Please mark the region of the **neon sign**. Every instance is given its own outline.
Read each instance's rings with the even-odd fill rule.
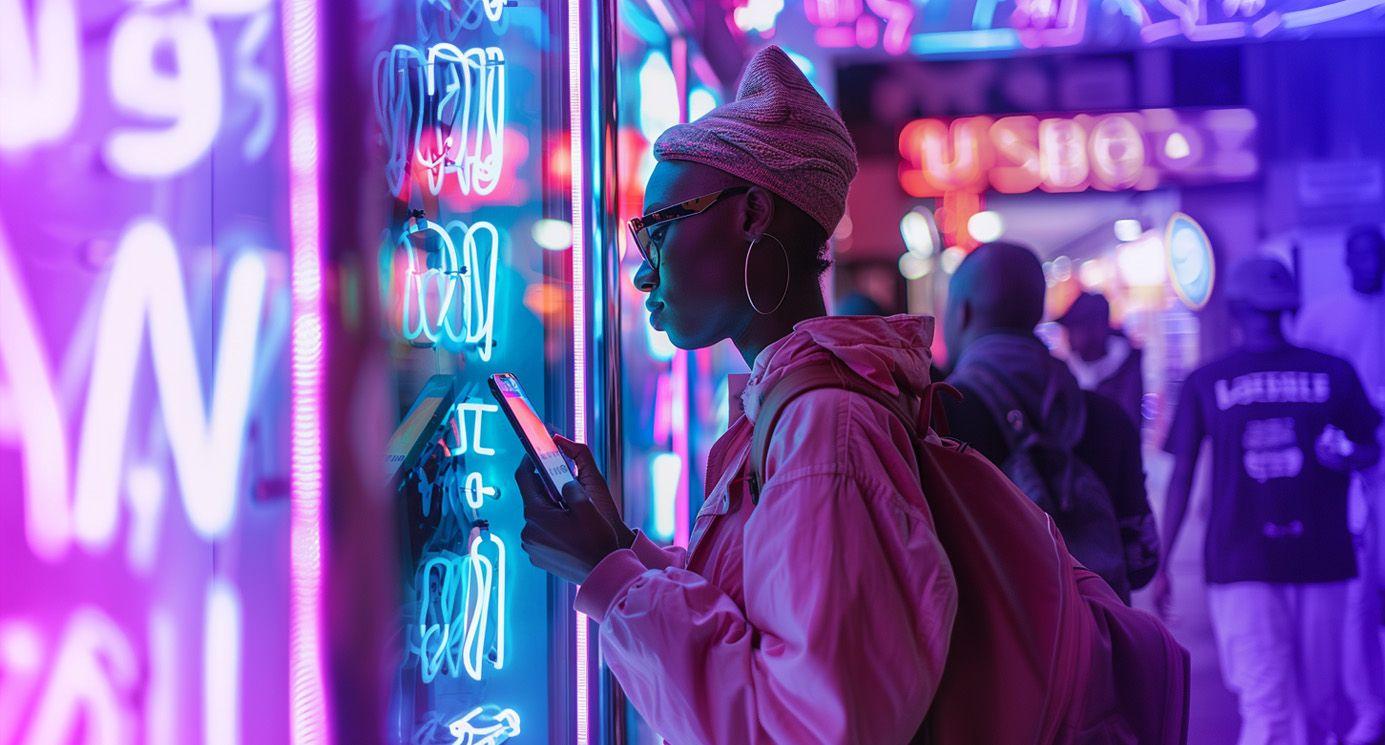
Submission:
[[[478,30],[484,21],[489,21],[498,34],[505,31],[503,22],[504,18],[505,0],[463,0],[459,3],[452,0],[418,0],[416,8],[418,37],[423,38],[441,38],[452,41],[462,30]]]
[[[456,678],[464,670],[472,680],[481,681],[485,662],[497,670],[504,669],[507,628],[505,623],[507,560],[505,544],[497,535],[479,527],[473,529],[468,553],[461,557],[447,551],[440,551],[423,562],[416,582],[418,595],[418,639],[413,648],[419,660],[420,675],[424,683],[432,682],[439,672]],[[489,556],[483,553],[483,548],[491,552]]]
[[[115,537],[123,450],[131,425],[131,404],[145,328],[149,331],[151,355],[185,512],[193,529],[208,541],[222,535],[233,521],[244,431],[251,402],[251,390],[266,282],[263,264],[256,252],[242,253],[229,270],[209,417],[197,366],[181,271],[172,239],[160,223],[137,220],[121,238],[100,312],[92,370],[77,455],[76,479],[70,507],[66,493],[66,469],[32,472],[26,483],[26,534],[32,551],[52,561],[63,557],[74,538],[90,551],[103,552]],[[18,403],[37,418],[20,432],[27,462],[37,465],[63,465],[62,455],[27,453],[56,446],[59,454],[67,451],[52,378],[46,369],[34,319],[6,243],[0,235],[0,289],[5,289],[5,343],[0,343],[0,356],[24,387]],[[22,403],[31,391],[37,402]]]
[[[476,707],[461,717],[449,724],[449,732],[456,739],[453,745],[498,745],[520,734],[521,730],[519,715],[512,709],[506,709],[495,712],[493,706],[491,712],[487,712],[481,707]]]
[[[77,18],[73,0],[39,0],[31,5],[34,9],[33,35],[28,34],[30,24],[24,16],[25,0],[0,0],[0,112],[0,151],[21,151],[40,144],[60,141],[66,137],[76,118],[82,91]]]
[[[495,46],[463,50],[447,41],[430,46],[426,53],[411,45],[397,44],[376,58],[374,96],[377,120],[389,155],[385,176],[392,194],[402,197],[413,160],[424,174],[428,191],[434,195],[441,193],[448,174],[455,174],[461,194],[489,195],[497,186],[504,166],[505,62],[503,51]]]
[[[816,27],[814,38],[818,45],[825,48],[857,48],[870,49],[878,46],[890,54],[899,55],[909,50],[910,30],[916,14],[912,2],[893,0],[804,0],[805,13],[809,23]]]
[[[1189,309],[1196,311],[1202,309],[1209,302],[1215,281],[1215,261],[1210,240],[1199,224],[1191,217],[1181,212],[1175,212],[1170,218],[1164,233],[1164,245],[1169,276],[1176,294]]]
[[[257,121],[243,144],[247,159],[256,160],[267,150],[276,112],[275,92],[267,71],[255,59],[267,41],[271,12],[265,3],[223,7],[208,3],[192,9],[133,9],[117,18],[111,34],[107,64],[109,92],[114,109],[140,123],[115,127],[102,146],[104,161],[115,173],[133,180],[171,178],[203,160],[222,129],[226,97],[213,21],[247,20],[236,43],[233,78],[237,92],[254,101]],[[0,151],[21,151],[68,137],[75,122],[82,90],[79,19],[71,0],[46,0],[36,3],[31,25],[25,17],[23,0],[0,0],[0,112]]]
[[[0,611],[0,742],[309,742],[328,733],[318,645],[321,546],[313,485],[321,485],[319,389],[322,364],[321,280],[317,254],[315,35],[313,0],[142,3],[0,0],[0,189],[13,212],[0,221],[0,278],[0,408],[6,412],[0,447],[17,453],[21,468],[0,473],[0,510],[18,538],[0,546],[0,561],[15,577]],[[217,179],[266,185],[254,195],[212,193],[207,154],[217,147]],[[285,561],[272,551],[257,565],[242,558],[249,550],[278,541],[291,548]],[[246,630],[246,615],[290,619],[288,624]],[[249,521],[243,503],[259,492],[270,505]],[[280,212],[288,214],[289,241],[279,234]],[[251,584],[238,581],[248,565],[259,572]],[[50,206],[54,202],[81,205],[75,212]]]
[[[400,330],[406,341],[431,344],[441,342],[455,349],[466,347],[474,350],[481,361],[489,361],[493,351],[497,269],[500,262],[499,232],[491,222],[477,221],[469,225],[456,219],[443,225],[419,218],[403,232],[398,242],[407,257],[407,264]],[[414,248],[416,240],[427,244],[421,249]]]
[[[1050,192],[1148,190],[1167,183],[1205,183],[1245,180],[1258,174],[1255,114],[1245,109],[1222,109],[1188,112],[1160,109],[1096,115],[969,117],[954,120],[922,119],[908,123],[900,133],[900,185],[914,197],[934,197],[962,193],[979,194],[991,190],[1012,194],[1041,190]]]
[[[27,475],[23,497],[26,541],[33,554],[52,564],[61,561],[75,543],[96,556],[107,554],[116,538],[119,510],[117,485],[124,484],[130,510],[128,564],[137,576],[152,572],[158,546],[155,535],[165,513],[162,471],[147,465],[131,467],[122,480],[123,445],[131,440],[131,408],[145,328],[149,336],[154,379],[185,514],[194,533],[207,542],[224,535],[234,520],[245,425],[253,402],[251,385],[262,359],[259,333],[268,283],[260,254],[244,251],[229,264],[208,417],[177,249],[166,229],[155,220],[134,220],[118,243],[104,296],[97,298],[96,343],[76,459],[75,487],[69,504],[65,440],[57,399],[57,385],[47,367],[32,305],[0,226],[0,312],[6,332],[0,342],[0,365],[16,385],[9,398],[32,419],[19,429],[19,443],[27,470]],[[124,742],[136,716],[126,705],[140,685],[149,697],[146,726],[172,732],[178,662],[172,650],[177,633],[169,611],[153,607],[148,620],[151,680],[144,681],[130,637],[96,605],[81,604],[73,611],[52,653],[46,685],[39,687],[46,648],[40,629],[24,621],[0,620],[0,680],[15,681],[0,687],[0,739],[16,742],[23,711],[32,709],[27,742],[63,742],[84,717],[88,735],[102,742]],[[240,599],[233,586],[214,579],[207,586],[203,648],[204,737],[209,743],[239,740]]]

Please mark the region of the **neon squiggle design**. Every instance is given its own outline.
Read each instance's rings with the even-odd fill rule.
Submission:
[[[490,22],[498,33],[503,33],[505,26],[502,22],[505,0],[462,0],[463,6],[460,10],[454,6],[454,0],[418,0],[416,10],[418,36],[422,39],[440,38],[451,41],[463,30],[477,30],[484,19]]]
[[[505,117],[505,62],[502,50],[496,47],[460,49],[449,42],[430,47],[427,58],[424,115],[418,117],[414,137],[416,161],[425,169],[429,190],[435,195],[441,192],[447,173],[455,171],[461,194],[490,194],[498,184],[503,168],[503,137]]]
[[[388,186],[392,194],[397,196],[402,193],[412,148],[410,142],[410,123],[414,115],[414,90],[422,88],[423,58],[418,49],[400,44],[379,55],[376,60],[373,97],[377,118],[388,152],[388,158],[384,169]]]
[[[454,347],[473,347],[482,361],[489,361],[493,352],[495,290],[499,257],[499,232],[490,222],[478,221],[470,225],[460,221],[450,221],[445,229],[431,221],[419,220],[404,231],[398,243],[405,248],[407,262],[401,332],[406,340],[413,342],[423,339],[430,345],[441,341]],[[438,267],[419,267],[418,250],[411,247],[411,237],[426,232],[437,241]],[[430,313],[430,298],[437,295],[438,309]],[[483,241],[490,245],[483,262],[480,245]],[[458,255],[457,237],[463,247]]]
[[[428,684],[440,673],[457,678],[463,670],[474,680],[482,680],[486,648],[494,609],[494,644],[491,666],[498,670],[504,667],[506,643],[505,608],[507,604],[507,552],[503,542],[495,533],[473,529],[468,555],[461,556],[442,550],[424,562],[418,580],[419,639],[413,650],[419,658],[421,679]],[[482,553],[483,545],[494,547],[494,558]]]
[[[482,475],[478,472],[472,472],[467,475],[464,487],[464,492],[467,505],[474,510],[478,510],[482,508],[486,497],[496,498],[497,492],[496,487],[484,485]]]
[[[494,707],[481,707],[477,706],[449,724],[449,731],[455,739],[454,745],[498,745],[521,733],[520,716],[512,709],[507,708],[486,716],[494,723],[488,724],[479,724],[477,719],[485,709]]]

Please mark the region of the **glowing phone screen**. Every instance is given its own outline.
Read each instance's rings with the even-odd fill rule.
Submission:
[[[556,497],[560,498],[564,484],[575,480],[566,459],[556,445],[547,429],[534,410],[517,379],[511,374],[492,375],[493,387],[500,395],[500,400],[517,432],[524,441],[529,452],[537,461]]]

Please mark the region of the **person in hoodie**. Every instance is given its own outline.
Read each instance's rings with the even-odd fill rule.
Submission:
[[[1073,555],[1101,577],[1128,603],[1132,589],[1139,589],[1153,580],[1159,561],[1157,530],[1147,497],[1139,433],[1117,402],[1096,393],[1083,391],[1067,366],[1053,356],[1033,331],[1043,317],[1046,286],[1040,261],[1030,249],[1015,244],[998,242],[980,246],[961,263],[951,279],[944,319],[945,339],[953,366],[947,381],[962,393],[961,399],[943,399],[949,433],[1004,469],[1017,446],[1005,429],[1024,420],[1049,443],[1089,467],[1104,489],[1086,492],[1091,499],[1109,499],[1109,504],[1076,505],[1074,513],[1083,512],[1080,534],[1066,514],[1053,515]]]
[[[1065,313],[1055,321],[1064,328],[1071,353],[1067,362],[1082,389],[1099,393],[1118,403],[1138,429],[1143,423],[1142,402],[1144,393],[1141,351],[1133,346],[1127,336],[1110,326],[1110,303],[1100,293],[1082,292]]]
[[[912,439],[879,403],[849,391],[827,388],[802,395],[783,409],[766,460],[765,481],[753,500],[748,455],[761,394],[792,370],[831,362],[890,392],[919,397],[928,383],[932,319],[916,317],[828,318],[821,284],[826,240],[844,213],[847,189],[857,169],[855,148],[845,127],[780,48],[759,51],[745,70],[736,99],[692,123],[670,128],[653,145],[658,162],[646,187],[644,216],[631,222],[632,239],[644,259],[633,281],[647,296],[651,324],[682,349],[696,349],[730,338],[753,371],[742,396],[744,412],[710,450],[707,493],[686,550],[661,547],[626,527],[589,449],[564,439],[558,443],[576,463],[578,483],[565,488],[566,513],[548,501],[530,462],[516,472],[527,515],[521,543],[533,565],[580,585],[575,606],[599,624],[600,653],[634,706],[661,736],[674,743],[906,743],[915,737],[940,684],[959,598],[952,566],[938,539],[918,475]]]

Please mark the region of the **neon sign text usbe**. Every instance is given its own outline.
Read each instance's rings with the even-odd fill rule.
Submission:
[[[899,148],[903,159],[899,176],[901,186],[913,197],[931,197],[960,193],[980,194],[989,190],[1014,194],[1040,190],[1050,192],[1149,190],[1166,183],[1198,183],[1243,180],[1258,172],[1255,144],[1256,121],[1253,113],[1243,108],[1186,112],[1159,109],[1095,115],[968,117],[953,120],[921,119],[910,122],[900,131]]]

